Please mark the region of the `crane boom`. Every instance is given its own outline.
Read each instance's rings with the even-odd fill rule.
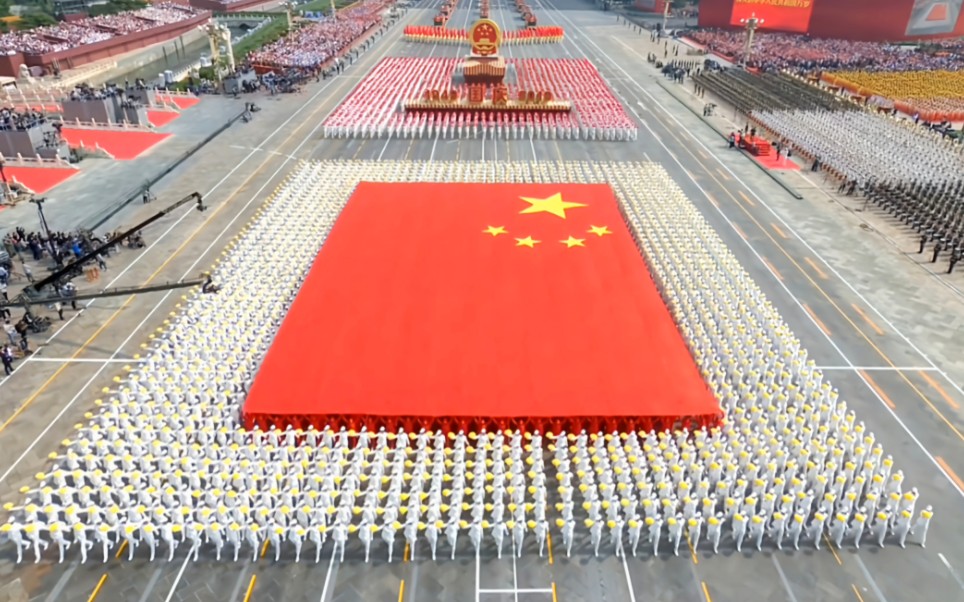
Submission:
[[[49,285],[56,285],[63,280],[69,280],[81,273],[83,265],[94,259],[104,251],[118,244],[126,238],[184,205],[192,202],[196,202],[198,210],[203,212],[206,208],[203,203],[202,194],[194,192],[169,206],[108,241],[48,276],[30,285],[24,289],[24,296],[31,296],[41,292],[43,288]]]
[[[205,274],[205,277],[195,279],[141,286],[118,287],[69,296],[56,295],[41,297],[31,297],[22,294],[13,300],[4,302],[0,300],[0,307],[22,307],[26,309],[32,305],[46,305],[58,302],[67,302],[121,296],[186,288],[204,285],[211,278]]]

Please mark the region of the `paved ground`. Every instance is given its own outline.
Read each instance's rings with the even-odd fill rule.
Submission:
[[[32,601],[85,600],[102,583],[98,599],[114,601],[243,600],[252,584],[251,601],[433,600],[530,601],[543,600],[861,600],[950,600],[964,598],[964,531],[959,520],[964,504],[962,415],[964,367],[953,338],[964,315],[960,296],[949,285],[960,284],[960,273],[949,280],[923,272],[905,252],[914,247],[912,238],[871,215],[857,214],[829,197],[798,173],[783,177],[806,198],[798,201],[741,154],[729,150],[710,126],[678,101],[688,93],[663,81],[645,61],[650,39],[617,23],[614,15],[591,9],[580,0],[534,3],[541,22],[564,25],[568,38],[564,45],[511,48],[510,56],[589,56],[642,124],[637,143],[588,143],[569,141],[324,140],[319,133],[321,121],[382,54],[457,55],[456,47],[397,44],[398,26],[342,77],[310,86],[301,96],[259,101],[266,107],[253,123],[231,129],[156,191],[162,199],[174,199],[194,190],[204,192],[212,208],[205,214],[183,210],[151,227],[147,237],[151,245],[128,267],[109,272],[121,285],[172,279],[204,270],[299,158],[328,158],[436,160],[655,160],[667,168],[770,297],[817,362],[902,468],[936,513],[926,548],[800,551],[646,556],[635,559],[593,558],[582,545],[569,560],[557,546],[545,558],[528,549],[521,558],[496,560],[491,549],[476,560],[467,549],[454,560],[426,561],[423,547],[390,566],[379,559],[368,567],[350,547],[347,563],[295,564],[288,558],[218,564],[205,555],[195,564],[179,554],[173,562],[111,559],[108,564],[44,561],[37,565],[12,566],[8,548],[0,552],[0,583],[19,579]],[[99,390],[111,382],[178,301],[177,293],[97,302],[70,320],[39,353],[0,385],[0,448],[7,452],[0,462],[0,499],[6,501],[42,467],[45,456],[91,408]],[[501,22],[518,23],[505,0],[494,0],[491,15]],[[411,10],[400,23],[428,23],[435,10]],[[458,10],[450,23],[460,28],[475,15]],[[860,221],[882,223],[861,229]]]

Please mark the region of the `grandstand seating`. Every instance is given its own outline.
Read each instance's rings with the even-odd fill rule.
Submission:
[[[61,51],[167,25],[192,18],[198,15],[200,11],[188,5],[169,2],[161,2],[138,10],[87,18],[75,21],[63,22],[26,31],[0,34],[0,47],[5,51],[22,52],[28,54],[43,54]]]

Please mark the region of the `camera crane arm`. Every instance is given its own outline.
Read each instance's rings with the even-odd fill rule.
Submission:
[[[202,212],[206,209],[203,203],[202,194],[194,192],[176,202],[103,244],[57,271],[46,277],[30,285],[24,289],[24,296],[40,293],[45,286],[56,285],[64,279],[68,280],[77,275],[85,264],[94,259],[105,250],[115,246],[128,237],[186,204],[195,202],[198,210]]]
[[[205,274],[200,278],[142,286],[118,287],[69,296],[55,295],[40,297],[33,297],[23,294],[9,301],[0,301],[0,307],[22,307],[27,311],[31,305],[48,305],[59,301],[63,303],[120,296],[125,296],[144,293],[164,291],[202,286],[210,282],[210,275]]]

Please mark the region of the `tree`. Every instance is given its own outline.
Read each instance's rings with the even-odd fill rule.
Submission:
[[[49,14],[41,12],[24,14],[18,24],[18,29],[27,30],[43,26],[56,24],[57,20]]]

